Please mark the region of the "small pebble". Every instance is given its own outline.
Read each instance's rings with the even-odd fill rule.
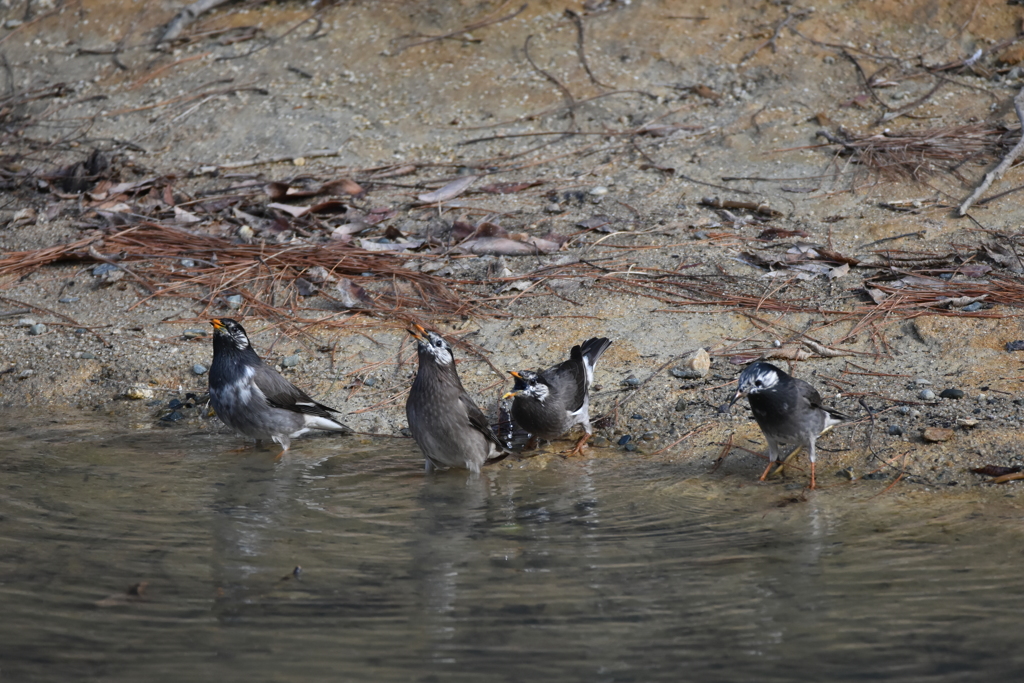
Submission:
[[[94,359],[97,357],[92,352],[86,351],[81,353],[81,359]]]
[[[206,336],[206,329],[185,329],[182,335],[185,339],[190,339],[202,337]]]
[[[588,446],[597,447],[608,447],[612,445],[612,442],[608,439],[604,437],[600,436],[595,436],[588,441]]]
[[[22,380],[28,378],[34,374],[34,370],[30,369],[25,369],[18,373],[17,378]]]
[[[184,415],[176,410],[160,418],[163,421],[170,422],[174,422],[183,419]]]
[[[623,384],[630,387],[635,387],[640,385],[641,381],[632,375],[622,381]]]
[[[373,387],[376,383],[376,379],[373,377],[365,377],[362,382],[364,386]]]
[[[675,377],[683,379],[697,379],[706,377],[710,373],[711,359],[706,349],[700,348],[685,359],[683,364],[669,371]]]
[[[88,332],[88,330],[84,328],[76,328],[73,333],[80,335],[84,334]]]
[[[545,211],[549,213],[561,213],[562,209],[559,203],[552,203],[546,206]]]
[[[633,414],[630,418],[632,420],[640,420],[645,418],[642,414],[636,413],[637,414]]]
[[[295,354],[284,357],[281,362],[282,366],[286,368],[294,367],[298,365],[301,360],[299,354]]]
[[[918,399],[927,401],[934,400],[936,397],[935,393],[929,389],[925,389],[918,393]]]
[[[589,191],[590,195],[599,197],[608,194],[608,188],[604,186],[596,186]]]
[[[649,440],[657,436],[657,432],[649,431],[644,433],[641,437],[641,439],[648,440]]]
[[[675,407],[675,411],[679,412],[683,412],[686,408],[688,404],[687,400],[684,396],[677,401]]]
[[[239,309],[242,305],[244,301],[242,295],[232,295],[225,298],[228,305],[230,309]]]
[[[181,265],[186,268],[190,268],[195,267],[195,261],[188,259],[181,259],[180,262]]]
[[[962,310],[965,312],[975,312],[982,309],[983,305],[981,302],[975,302],[965,306]],[[952,482],[951,485],[955,485],[955,482]]]
[[[901,414],[906,415],[911,412],[909,411],[912,409],[908,406],[904,405],[898,408],[898,410]]]
[[[722,414],[729,414],[731,411],[732,403],[723,403],[717,407],[718,412]]]
[[[933,383],[930,381],[922,378],[914,379],[914,384],[920,386],[929,386]]]
[[[624,446],[625,450],[631,452],[636,451],[637,447],[636,444],[632,443],[628,443]]]
[[[172,399],[167,405],[167,407],[173,410],[182,407],[184,404],[178,399]]]
[[[622,436],[621,436],[617,443],[621,446],[628,444],[632,440],[632,435],[627,434]]]
[[[952,429],[935,427],[927,427],[922,432],[922,437],[924,441],[934,443],[947,441],[953,437],[954,433]]]
[[[413,437],[412,436],[412,431],[407,428],[403,428],[398,432],[403,436],[409,438]]]
[[[163,401],[159,399],[155,399],[157,400],[150,401],[146,403],[147,406],[152,407],[158,406],[163,404]]]
[[[68,304],[77,302],[80,300],[79,297],[74,297],[70,296],[68,297],[63,297],[58,300],[60,304],[61,303]]]
[[[207,368],[203,365],[197,363],[192,366],[192,372],[196,375],[202,375],[207,372]]]
[[[1020,351],[1024,350],[1024,340],[1014,340],[1016,341],[1007,342],[1006,347],[1006,351],[1011,352]]]
[[[888,434],[892,436],[900,436],[904,434],[904,431],[902,427],[898,425],[888,425]]]
[[[953,388],[948,388],[944,390],[939,394],[939,398],[952,399],[959,399],[964,397],[965,393],[964,391],[959,389]]]
[[[38,323],[34,318],[22,318],[18,320],[17,327],[30,327]]]
[[[691,236],[695,240],[706,240],[710,238],[707,232],[701,231],[697,231]]]
[[[29,329],[29,335],[43,335],[46,331],[46,327],[43,323],[39,323],[32,325]]]
[[[95,266],[92,270],[92,276],[99,277],[115,271],[119,270],[117,266],[112,264],[105,263]]]
[[[133,386],[124,391],[123,396],[130,399],[135,400],[151,399],[155,396],[153,390],[147,387],[137,386]]]

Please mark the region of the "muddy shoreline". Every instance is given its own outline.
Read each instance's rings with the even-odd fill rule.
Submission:
[[[764,443],[746,408],[719,413],[744,362],[766,356],[818,387],[827,402],[866,420],[823,439],[820,478],[872,475],[935,489],[988,486],[970,467],[1023,466],[1020,359],[1006,345],[1024,338],[1024,326],[1011,296],[1021,277],[1011,258],[1024,212],[1013,195],[976,207],[969,220],[953,210],[994,162],[988,157],[934,164],[916,180],[872,171],[818,134],[823,128],[868,136],[976,121],[1015,127],[1012,99],[1022,86],[1017,45],[986,53],[1014,36],[1020,8],[994,4],[975,14],[956,3],[827,3],[806,14],[738,1],[714,12],[657,2],[571,3],[586,32],[557,3],[533,3],[515,17],[458,34],[458,29],[504,13],[496,3],[278,4],[227,7],[200,19],[182,42],[154,52],[153,38],[179,7],[171,2],[149,12],[128,1],[39,6],[26,22],[6,4],[0,47],[8,63],[0,199],[0,257],[89,239],[105,259],[104,244],[127,228],[147,222],[241,246],[337,246],[337,230],[364,220],[353,246],[382,245],[391,266],[451,283],[468,308],[384,307],[384,297],[409,294],[378,273],[355,273],[351,280],[367,293],[369,309],[341,307],[335,282],[304,296],[291,270],[243,290],[279,312],[197,290],[186,296],[154,296],[139,280],[156,277],[153,262],[124,260],[138,278],[106,276],[88,256],[0,276],[0,404],[7,416],[56,405],[106,412],[130,423],[174,429],[223,429],[171,404],[204,391],[211,354],[208,319],[215,314],[243,319],[258,351],[316,398],[345,411],[344,421],[362,433],[399,436],[416,359],[404,326],[415,318],[461,342],[459,371],[466,386],[492,416],[508,383],[503,371],[551,365],[583,338],[601,335],[615,341],[598,366],[593,414],[609,416],[591,457],[648,457],[690,463],[694,477],[711,469],[726,442],[760,452]],[[450,249],[459,224],[498,227],[518,245],[551,237],[566,241],[547,254],[475,255]],[[1005,282],[1004,288],[957,307],[926,298],[925,279],[957,285],[959,294]],[[941,90],[910,59],[954,62],[981,49],[980,65],[943,72]],[[343,179],[358,183],[365,194],[275,195],[268,187],[314,188]],[[757,476],[762,460],[736,448],[713,476]],[[713,363],[706,378],[677,378],[671,371],[696,348],[708,349]],[[434,204],[418,200],[469,174],[480,178],[465,194]],[[346,212],[298,215],[268,205],[300,207],[328,201],[344,204]],[[57,172],[86,163],[100,149],[106,168],[79,167],[80,189]],[[177,255],[174,268],[201,272],[191,255]],[[945,441],[925,441],[927,429],[950,430]],[[1013,171],[991,194],[1013,188]],[[961,398],[938,398],[945,388],[963,391]]]

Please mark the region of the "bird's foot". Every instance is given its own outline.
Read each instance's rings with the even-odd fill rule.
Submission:
[[[573,449],[570,451],[562,453],[567,458],[583,454],[586,443],[591,435],[585,434],[578,439]]]
[[[815,464],[812,460],[811,465],[811,476],[809,490],[815,490],[816,488],[815,467]]]
[[[769,476],[772,468],[776,463],[775,461],[770,461],[758,480],[762,482],[766,480]]]

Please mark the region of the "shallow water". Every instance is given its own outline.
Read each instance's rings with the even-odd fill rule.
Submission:
[[[1,413],[5,446],[0,473],[0,679],[138,681],[473,680],[698,681],[871,680],[930,681],[1007,680],[1024,672],[1020,647],[1024,518],[1015,496],[983,495],[960,499],[922,492],[885,492],[877,485],[838,486],[806,497],[779,484],[759,485],[736,479],[683,479],[676,464],[613,457],[496,467],[475,478],[459,473],[425,476],[410,440],[299,439],[288,458],[275,463],[273,450],[230,453],[241,441],[224,433],[156,428],[126,432],[101,418],[70,412],[58,421]],[[127,596],[126,588],[148,581],[141,597]]]

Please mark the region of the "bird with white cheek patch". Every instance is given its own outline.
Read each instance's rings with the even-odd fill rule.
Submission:
[[[283,446],[279,458],[290,448],[290,440],[315,429],[347,433],[353,431],[332,417],[330,412],[340,412],[315,401],[262,360],[253,348],[242,326],[233,319],[218,318],[210,321],[214,328],[213,345],[213,359],[209,374],[210,401],[218,417],[228,426],[246,436],[258,440],[270,439]]]
[[[418,370],[406,404],[406,412],[410,431],[423,454],[427,471],[435,469],[459,468],[478,473],[483,465],[499,461],[507,456],[508,452],[491,429],[487,418],[463,387],[457,372],[451,347],[441,336],[415,324],[409,332],[418,342]]]
[[[832,408],[823,405],[821,397],[817,390],[807,382],[793,377],[770,363],[756,362],[744,369],[739,378],[739,386],[729,405],[731,407],[740,397],[747,396],[754,417],[768,443],[769,464],[759,479],[763,482],[780,456],[779,444],[807,447],[811,466],[810,489],[816,488],[815,472],[816,440],[826,430],[852,418]]]
[[[506,393],[503,398],[514,397],[511,412],[513,420],[534,438],[549,440],[558,438],[578,424],[583,427],[584,433],[568,455],[579,455],[592,432],[589,416],[589,389],[593,382],[596,363],[611,344],[608,338],[592,338],[570,349],[570,358],[546,370],[535,372],[531,371],[509,372],[517,381],[513,391]]]

